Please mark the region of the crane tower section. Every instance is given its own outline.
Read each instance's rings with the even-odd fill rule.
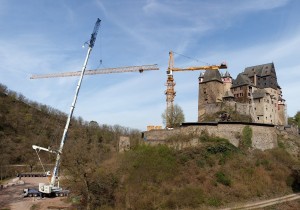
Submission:
[[[173,53],[171,50],[169,53],[169,64],[166,74],[167,72],[167,81],[166,83],[167,89],[165,92],[167,105],[166,112],[167,116],[166,117],[166,127],[168,128],[172,128],[173,126],[171,122],[170,121],[173,117],[169,115],[172,115],[173,111],[173,106],[174,100],[176,95],[175,88],[174,88],[176,84],[173,77],[173,72],[177,72],[181,71],[182,72],[200,70],[212,70],[227,69],[227,67],[226,63],[222,63],[219,65],[196,66],[194,67],[178,68],[174,67],[174,58]]]

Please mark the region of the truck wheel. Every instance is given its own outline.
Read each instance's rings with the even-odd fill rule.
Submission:
[[[65,195],[62,193],[60,193],[60,197],[63,197]]]
[[[33,194],[34,197],[37,197],[37,194]]]
[[[56,193],[55,196],[58,197],[59,197],[59,193]]]
[[[32,194],[28,194],[28,197],[32,197],[33,195]]]

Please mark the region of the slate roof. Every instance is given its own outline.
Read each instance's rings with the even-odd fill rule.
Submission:
[[[258,89],[254,91],[253,94],[252,93],[254,99],[264,98],[263,97],[265,96],[266,92],[264,89]]]
[[[215,81],[219,81],[219,82],[223,83],[222,81],[220,72],[217,70],[206,70],[203,77],[203,82]]]
[[[258,65],[256,66],[246,67],[244,71],[244,74],[247,74],[249,78],[250,77],[254,76],[255,73],[258,76],[262,77],[266,76],[271,75],[272,71],[273,68],[274,70],[274,65],[273,63],[269,63],[267,64]]]
[[[241,74],[238,74],[237,79],[234,80],[232,84],[232,88],[246,85],[250,85],[253,86],[253,85],[248,77],[248,76],[243,73],[239,73]]]
[[[231,77],[230,73],[229,73],[227,70],[223,76],[224,77]]]

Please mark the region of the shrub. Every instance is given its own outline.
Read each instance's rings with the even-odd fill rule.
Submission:
[[[218,207],[221,206],[222,203],[220,199],[215,197],[212,197],[208,199],[207,204],[210,206]]]
[[[154,146],[142,145],[133,150],[129,151],[123,165],[125,168],[128,167],[131,181],[136,181],[141,183],[146,182],[150,182],[159,183],[162,181],[172,177],[175,172],[176,166],[176,159],[174,155],[173,150],[164,145]]]
[[[180,208],[185,207],[196,208],[198,207],[205,202],[205,198],[203,192],[200,188],[190,187],[185,187],[187,188],[180,189],[172,194],[165,204],[165,206],[171,209],[175,209],[179,207]]]
[[[241,148],[245,149],[253,147],[252,146],[252,128],[248,125],[244,127],[242,131],[242,139],[240,143]]]
[[[225,175],[224,173],[219,171],[219,173],[218,171],[215,175],[216,179],[217,182],[222,184],[226,186],[231,186],[231,182],[230,178]]]

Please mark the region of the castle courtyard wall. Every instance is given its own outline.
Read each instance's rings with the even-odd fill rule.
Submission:
[[[202,143],[199,140],[200,134],[204,131],[208,132],[208,134],[228,139],[230,143],[237,147],[238,147],[242,136],[242,132],[246,124],[237,124],[215,123],[217,124],[205,125],[194,125],[184,126],[170,130],[153,130],[144,132],[143,135],[145,142],[151,145],[164,144],[170,144],[170,146],[180,149],[187,147],[192,147]],[[251,128],[253,133],[252,138],[252,147],[256,149],[263,150],[271,149],[277,147],[277,139],[276,128],[272,126],[256,125],[249,125]],[[190,136],[190,139],[185,139],[181,141],[171,142],[167,140],[171,137],[185,136]]]

